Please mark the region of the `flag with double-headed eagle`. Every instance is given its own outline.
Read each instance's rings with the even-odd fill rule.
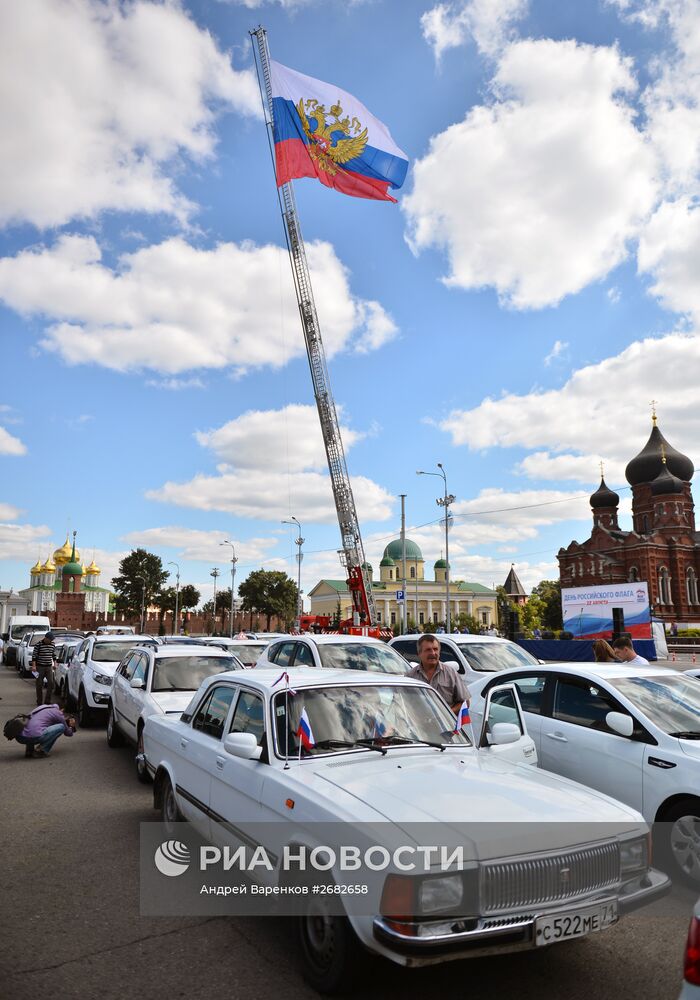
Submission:
[[[395,143],[387,127],[370,113],[360,101],[340,88],[297,72],[271,60],[271,78],[273,98],[273,131],[275,150],[277,185],[281,186],[294,178],[315,177],[325,185],[350,196],[397,202],[387,191],[402,187],[407,171],[409,158]]]

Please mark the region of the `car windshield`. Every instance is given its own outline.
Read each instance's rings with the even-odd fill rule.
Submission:
[[[256,664],[263,650],[266,648],[264,643],[258,644],[237,644],[226,647],[239,658],[244,664],[249,665]]]
[[[32,647],[39,643],[44,637],[47,633],[36,633],[28,639],[28,645]]]
[[[318,653],[323,667],[342,669],[351,669],[404,675],[411,669],[411,665],[393,649],[385,645],[366,643],[318,643]]]
[[[119,642],[102,641],[94,643],[90,659],[96,662],[119,662],[132,646],[133,642],[130,644],[124,641]]]
[[[10,638],[15,642],[19,642],[28,633],[37,631],[38,628],[46,630],[46,626],[38,626],[35,624],[26,624],[24,625],[14,625],[10,631]]]
[[[433,744],[469,744],[467,737],[462,731],[454,733],[455,718],[439,696],[430,688],[383,685],[334,686],[278,693],[273,702],[273,714],[276,724],[277,753],[281,756],[299,754],[300,741],[298,735],[303,712],[311,732],[310,747],[302,746],[302,756],[322,755],[352,748],[386,747],[425,742]]]
[[[652,723],[669,735],[696,734],[700,738],[700,682],[695,678],[671,674],[667,675],[627,677],[614,680],[615,687],[636,707],[648,717]]]
[[[539,660],[514,643],[491,643],[472,642],[468,643],[460,643],[458,647],[472,669],[487,672],[494,672],[537,664]]]
[[[151,692],[178,691],[192,691],[198,689],[203,680],[213,675],[226,671],[238,669],[239,665],[232,656],[190,655],[156,657],[154,674]]]

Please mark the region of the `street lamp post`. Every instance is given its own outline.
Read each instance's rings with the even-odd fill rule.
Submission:
[[[217,614],[216,599],[216,595],[217,579],[221,573],[217,567],[214,567],[210,574],[214,580],[213,607],[213,632],[216,633],[216,618]]]
[[[305,540],[301,534],[301,524],[295,516],[291,515],[288,520],[284,520],[280,523],[286,524],[290,524],[297,527],[298,534],[295,543],[298,547],[297,558],[298,569],[297,578],[298,589],[297,602],[297,617],[296,628],[300,631],[301,623],[301,618],[303,611],[303,606],[301,592],[301,565],[303,557],[302,550],[302,546]]]
[[[450,575],[449,552],[449,507],[456,499],[455,495],[448,494],[447,487],[447,477],[442,463],[437,463],[437,467],[440,469],[440,473],[429,472],[418,470],[416,474],[421,475],[429,475],[441,477],[444,483],[444,495],[436,500],[438,506],[443,507],[445,511],[445,550],[446,572],[446,633],[450,633],[451,629],[450,594]]]
[[[235,578],[235,569],[237,561],[234,544],[228,540],[225,541],[218,544],[223,545],[230,545],[232,549],[231,567],[231,597],[230,620],[230,638],[233,638],[233,625],[235,604],[234,600]]]
[[[136,578],[142,580],[141,616],[140,617],[140,631],[142,635],[144,633],[145,625],[145,620],[144,616],[145,612],[145,600],[146,578],[142,575],[136,575],[135,579]]]
[[[173,624],[174,634],[179,635],[179,600],[180,578],[180,571],[179,564],[174,561],[169,561],[168,565],[175,565],[177,570],[176,577],[176,595],[174,619]]]

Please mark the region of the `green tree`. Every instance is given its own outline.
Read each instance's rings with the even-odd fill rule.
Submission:
[[[231,597],[231,588],[217,590],[216,599],[216,614],[214,614],[214,605],[213,598],[208,601],[203,605],[202,610],[204,614],[212,618],[213,631],[216,632],[219,627],[219,619],[221,631],[223,629],[226,615],[230,613]]]
[[[161,635],[165,633],[164,623],[164,619],[167,612],[174,613],[175,608],[176,592],[174,587],[163,588],[154,598],[152,603],[159,609],[159,625],[158,634]]]
[[[340,600],[338,597],[336,608],[333,615],[331,619],[330,626],[333,629],[338,629],[342,618],[342,610]]]
[[[187,612],[197,607],[200,601],[201,597],[200,591],[192,584],[186,584],[180,589],[179,602],[179,609],[178,616],[183,620],[186,627],[187,619]],[[179,622],[175,624],[175,632],[179,632]]]
[[[118,612],[134,617],[141,616],[142,596],[146,610],[161,592],[169,574],[164,568],[160,557],[143,549],[137,548],[120,561],[119,574],[111,580],[116,595],[115,604]]]
[[[560,630],[563,626],[561,600],[561,585],[559,581],[549,580],[542,580],[532,591],[532,595],[542,601],[544,605],[542,613],[542,627],[551,630]]]
[[[266,616],[267,630],[269,630],[272,617],[276,616],[290,625],[294,621],[297,607],[297,586],[289,576],[281,571],[266,571],[261,569],[252,572],[238,587],[243,609],[250,612],[254,610]]]

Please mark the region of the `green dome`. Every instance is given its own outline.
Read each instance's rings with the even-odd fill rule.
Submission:
[[[448,567],[447,561],[443,558],[439,558],[434,564],[434,569],[447,569]]]
[[[399,561],[403,559],[403,543],[399,537],[388,544],[384,551],[384,557]],[[406,554],[406,559],[412,561],[424,561],[421,551],[417,544],[408,538],[405,540]]]
[[[385,554],[384,558],[380,561],[380,567],[393,567],[396,565],[394,560]]]
[[[373,566],[368,562],[366,562],[362,564],[362,568],[366,571],[370,573],[374,572],[373,571]]]
[[[72,576],[82,576],[82,565],[75,561],[71,561],[64,565],[63,570],[63,575]]]

